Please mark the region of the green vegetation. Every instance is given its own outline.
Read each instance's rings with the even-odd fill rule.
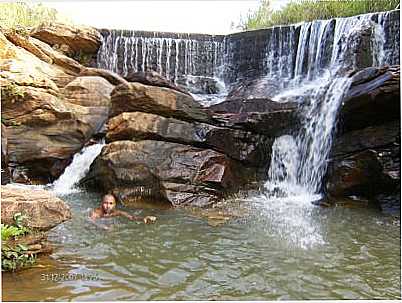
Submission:
[[[286,5],[282,10],[272,12],[270,0],[262,0],[259,8],[255,11],[248,14],[245,20],[241,20],[238,28],[245,30],[259,29],[279,25],[286,25],[306,21],[310,21],[320,19],[328,19],[338,17],[347,17],[366,13],[390,10],[395,9],[399,4],[399,0],[344,0],[332,1],[310,0],[295,0]]]
[[[5,99],[3,100],[11,100],[11,103],[13,103],[19,99],[24,97],[24,92],[22,88],[17,85],[13,83],[10,83],[6,85],[1,87],[1,97]]]
[[[50,8],[45,6],[40,3],[32,3],[24,1],[19,1],[15,2],[10,2],[0,3],[0,27],[6,29],[19,29],[29,27],[34,27],[38,26],[42,24],[46,24],[51,23],[56,21],[69,22],[69,20],[59,14],[56,9]]]
[[[28,247],[22,244],[18,244],[13,247],[4,242],[11,240],[18,240],[18,237],[26,235],[31,233],[31,230],[27,227],[23,225],[23,220],[27,218],[20,213],[16,213],[14,216],[14,225],[1,224],[1,231],[2,247],[1,251],[2,267],[2,271],[14,271],[19,268],[34,264],[36,260],[36,256],[28,252]]]

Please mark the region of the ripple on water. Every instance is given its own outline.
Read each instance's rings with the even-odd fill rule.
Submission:
[[[3,292],[5,300],[207,300],[213,300],[338,299],[400,299],[400,227],[388,223],[389,218],[373,210],[365,209],[321,208],[308,205],[301,206],[291,202],[280,204],[263,200],[243,201],[243,206],[249,209],[247,217],[232,220],[225,224],[215,227],[209,225],[206,219],[198,218],[182,210],[172,209],[131,209],[127,211],[140,215],[157,215],[158,223],[151,225],[139,224],[120,218],[110,222],[101,223],[113,225],[111,230],[105,231],[94,226],[87,220],[88,208],[96,207],[101,197],[87,193],[75,193],[64,198],[71,206],[74,219],[54,229],[49,238],[59,246],[50,259],[53,266],[46,268],[35,268],[13,275],[3,275]],[[94,281],[79,280],[59,282],[39,281],[40,274],[52,272],[97,274],[100,280]],[[17,278],[21,287],[14,289]]]

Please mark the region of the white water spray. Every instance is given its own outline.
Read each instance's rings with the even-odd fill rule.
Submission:
[[[91,164],[100,153],[105,143],[98,143],[89,146],[82,149],[80,153],[75,154],[73,159],[71,163],[65,170],[63,174],[53,183],[52,187],[52,191],[58,194],[65,195],[79,190],[75,187],[78,182],[85,176],[89,169]]]

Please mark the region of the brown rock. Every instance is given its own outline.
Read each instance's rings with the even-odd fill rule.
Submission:
[[[142,195],[157,198],[162,198],[174,205],[192,204],[201,206],[211,204],[232,190],[246,183],[250,175],[249,171],[239,163],[218,152],[208,149],[202,149],[175,143],[158,141],[145,140],[136,142],[128,141],[119,141],[108,144],[92,165],[90,171],[81,183],[90,187],[99,188],[104,191],[112,191],[122,200],[130,200]]]
[[[55,50],[47,44],[37,39],[30,37],[30,41],[44,53],[49,57],[52,59],[53,63],[57,65],[61,68],[67,73],[76,76],[81,72],[84,68],[80,63],[58,51]]]
[[[353,76],[352,84],[340,109],[339,118],[339,127],[338,136],[349,131],[360,129],[370,126],[383,124],[393,120],[400,120],[400,93],[399,66],[392,66],[394,67],[374,68],[365,69]]]
[[[65,24],[58,23],[54,23],[51,25],[46,25],[40,26],[34,30],[30,35],[52,46],[57,44],[58,45],[64,44],[69,46],[73,52],[78,52],[88,53],[91,54],[96,53],[100,46],[101,42],[101,36],[99,32],[92,28],[88,27],[84,27],[72,26]]]
[[[375,152],[370,150],[368,150],[331,162],[329,169],[329,176],[327,182],[327,190],[330,195],[336,197],[358,196],[367,197],[372,197],[382,191],[384,192],[390,185],[390,181],[382,172],[382,167]]]
[[[71,219],[71,213],[68,205],[58,198],[43,190],[33,190],[14,188],[6,186],[2,186],[1,191],[2,206],[1,209],[1,219],[3,224],[14,224],[13,216],[17,213],[21,213],[28,217],[25,223],[29,228],[46,231],[67,220]]]
[[[108,81],[113,85],[117,85],[116,86],[121,84],[125,85],[129,85],[129,82],[128,82],[123,78],[119,75],[111,71],[102,69],[95,68],[91,68],[87,67],[80,72],[79,76],[96,76],[104,78]]]
[[[129,86],[122,85],[116,86],[112,93],[112,105],[110,117],[116,116],[123,112],[143,112],[157,114],[166,117],[171,117],[183,120],[206,122],[212,122],[211,118],[193,98],[187,95],[171,89],[145,85],[138,83],[130,83]]]
[[[265,167],[269,161],[270,147],[272,144],[272,140],[264,136],[236,129],[218,127],[203,123],[195,122],[192,123],[171,118],[166,118],[158,115],[138,112],[131,112],[129,113],[123,113],[109,120],[106,141],[111,142],[119,140],[131,140],[136,141],[149,139],[187,144],[198,147],[209,148],[225,154],[232,158],[246,163],[255,167]]]
[[[7,132],[6,128],[3,123],[2,125],[1,123],[1,183],[2,185],[6,184],[10,182],[10,177],[8,165],[8,151],[7,136]]]
[[[137,82],[146,85],[162,87],[169,88],[180,92],[185,94],[190,95],[185,89],[179,87],[172,82],[163,77],[157,73],[153,71],[147,71],[145,72],[129,72],[127,76],[124,77],[127,81],[132,82]]]
[[[101,77],[93,76],[84,76],[82,77],[78,77],[74,80],[66,85],[61,91],[63,95],[69,102],[80,105],[85,106],[99,106],[110,107],[110,94],[115,87],[105,79]]]
[[[47,55],[37,46],[32,42],[33,38],[29,37],[24,37],[20,35],[14,31],[9,31],[4,33],[8,40],[12,42],[15,45],[23,48],[37,57],[43,61],[47,63],[52,64],[53,62],[52,58]]]
[[[266,98],[262,99],[235,99],[211,106],[208,109],[213,112],[213,118],[219,122],[219,125],[232,128],[237,128],[272,137],[278,137],[287,134],[291,134],[300,127],[300,122],[297,104],[293,102],[279,103]]]
[[[102,78],[79,78],[69,85],[81,68],[77,62],[53,50],[46,44],[33,38],[25,38],[27,45],[35,45],[53,60],[53,64],[47,63],[25,49],[14,45],[0,32],[0,79],[2,98],[2,119],[8,131],[8,149],[10,163],[13,178],[28,180],[44,183],[50,182],[60,175],[75,153],[80,150],[85,143],[90,137],[101,129],[108,116],[109,100],[107,96],[114,87]],[[66,65],[58,65],[62,60]],[[73,66],[78,66],[76,71]],[[59,89],[67,85],[65,89]]]

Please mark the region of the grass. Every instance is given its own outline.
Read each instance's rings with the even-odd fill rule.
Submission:
[[[289,3],[281,10],[272,12],[270,0],[262,0],[259,8],[255,11],[248,14],[245,19],[240,21],[238,28],[245,30],[259,29],[279,25],[285,25],[321,19],[328,19],[338,17],[348,17],[361,14],[395,9],[400,4],[399,0],[340,0],[336,1],[310,0],[297,0]]]
[[[58,13],[56,9],[51,8],[47,7],[40,3],[32,3],[25,1],[17,1],[15,2],[6,2],[0,3],[0,27],[4,29],[17,29],[35,27],[39,26],[43,24],[48,24],[54,22],[59,22],[70,23],[70,20]]]

